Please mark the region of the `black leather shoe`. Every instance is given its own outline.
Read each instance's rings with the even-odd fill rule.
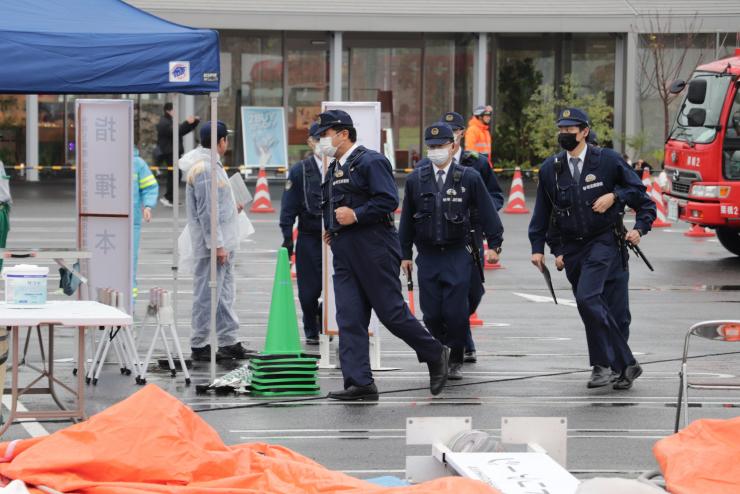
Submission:
[[[355,386],[353,385],[341,391],[331,392],[328,394],[328,398],[331,399],[345,401],[378,401],[378,390],[374,383],[364,386]]]
[[[593,367],[592,373],[590,379],[587,384],[587,388],[596,388],[605,386],[611,383],[611,371],[609,367],[605,367],[597,365]]]
[[[244,347],[240,342],[234,343],[236,344],[220,347],[218,349],[218,360],[226,360],[233,359],[240,360],[249,359],[259,354],[258,352]]]
[[[427,362],[430,379],[430,390],[432,395],[438,395],[444,387],[448,378],[449,367],[448,363],[450,350],[447,346],[443,346],[443,350],[438,360],[433,362]]]
[[[619,390],[627,390],[631,388],[635,379],[636,379],[643,373],[641,366],[636,362],[635,364],[631,365],[624,369],[622,373],[614,384],[612,389]]]
[[[462,368],[463,364],[461,363],[450,363],[449,365],[448,380],[462,380],[463,378]]]
[[[464,355],[464,360],[462,360],[466,363],[476,363],[477,361],[476,351],[466,351]]]
[[[307,345],[316,346],[320,344],[319,339],[318,337],[307,337],[306,339],[306,343]]]
[[[191,346],[191,361],[211,361],[211,349],[210,345],[205,345],[204,347],[200,347],[196,348]],[[218,359],[218,353],[217,355],[217,361]]]

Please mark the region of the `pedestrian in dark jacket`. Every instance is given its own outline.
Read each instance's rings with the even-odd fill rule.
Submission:
[[[165,206],[171,207],[173,202],[174,178],[172,169],[174,166],[172,143],[173,135],[173,105],[170,101],[164,104],[164,112],[156,127],[157,131],[157,147],[154,157],[156,166],[167,168],[167,185],[165,195],[160,201]],[[199,123],[199,117],[190,115],[179,126],[179,150],[178,159],[183,153],[183,136],[194,130]]]

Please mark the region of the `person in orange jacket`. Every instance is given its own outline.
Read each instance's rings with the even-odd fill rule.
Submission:
[[[465,146],[465,151],[472,151],[485,156],[490,166],[492,167],[492,139],[490,131],[490,126],[492,115],[492,108],[489,104],[488,106],[478,106],[473,111],[473,116],[468,123],[464,138]]]

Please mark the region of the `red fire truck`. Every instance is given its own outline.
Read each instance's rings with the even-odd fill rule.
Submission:
[[[688,81],[675,81],[670,90],[676,94],[686,89],[686,93],[665,147],[665,169],[670,180],[668,204],[668,218],[674,220],[679,219],[698,225],[714,229],[721,244],[732,253],[740,256],[740,49],[736,49],[735,56],[699,66]]]

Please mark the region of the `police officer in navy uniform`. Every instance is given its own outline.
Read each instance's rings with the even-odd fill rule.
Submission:
[[[466,130],[464,117],[456,112],[448,112],[441,119],[453,129],[455,140],[453,151],[455,161],[464,166],[470,166],[479,172],[497,211],[504,206],[504,194],[498,182],[495,174],[485,156],[473,151],[464,151],[462,140]],[[472,269],[469,298],[469,308],[471,316],[476,311],[485,292],[483,280],[478,269]],[[476,244],[479,250],[481,259],[483,258],[483,238],[480,221],[478,217],[478,211],[475,207],[471,212],[471,225]],[[470,331],[466,341],[464,362],[473,363],[477,361],[475,345]]]
[[[424,315],[424,323],[436,338],[440,339],[451,349],[449,379],[461,379],[465,344],[470,331],[469,295],[472,270],[479,270],[475,265],[471,254],[478,246],[471,238],[471,215],[475,210],[491,249],[486,253],[492,262],[497,261],[503,239],[503,226],[479,173],[472,167],[459,165],[454,159],[454,136],[452,128],[444,122],[437,122],[425,130],[425,143],[428,148],[428,162],[416,167],[406,181],[399,232],[403,257],[402,268],[410,274],[412,267],[412,245],[416,245],[421,308]]]
[[[333,280],[336,305],[336,318],[339,329],[339,347],[341,367],[344,379],[344,390],[329,393],[329,398],[340,400],[376,400],[379,396],[370,370],[368,329],[372,309],[380,321],[391,333],[405,341],[416,353],[419,361],[427,363],[430,379],[430,390],[433,395],[439,394],[447,381],[449,349],[432,336],[411,313],[402,296],[400,278],[401,251],[393,216],[399,202],[397,188],[389,161],[381,154],[356,144],[357,135],[350,115],[340,110],[331,110],[319,115],[317,132],[321,135],[319,146],[323,155],[333,158],[323,183],[325,240],[332,248],[334,272]]]
[[[319,329],[321,325],[321,317],[319,301],[322,290],[322,252],[321,237],[322,205],[321,186],[323,165],[318,148],[318,125],[314,123],[309,129],[307,143],[312,152],[311,156],[298,162],[290,168],[282,198],[279,225],[284,239],[282,245],[288,249],[289,255],[293,254],[293,224],[298,216],[298,234],[295,257],[299,300],[303,314],[304,333],[307,345],[319,345]]]
[[[656,209],[645,188],[616,151],[587,144],[589,127],[587,113],[576,108],[562,110],[557,122],[559,128],[558,141],[563,151],[547,159],[540,167],[536,202],[529,228],[529,236],[532,247],[532,263],[542,271],[544,264],[544,245],[549,242],[558,269],[564,269],[573,289],[579,312],[585,326],[592,374],[588,384],[588,388],[603,387],[613,382],[613,388],[619,390],[629,389],[642,372],[628,345],[630,317],[628,302],[628,283],[627,258],[625,241],[637,245],[650,228],[656,217]],[[622,224],[625,204],[636,210],[635,227],[624,235]]]
[[[504,201],[504,194],[486,157],[474,151],[463,151],[462,139],[465,133],[465,118],[457,112],[448,112],[440,119],[451,127],[455,138],[453,149],[454,160],[460,165],[473,168],[480,174],[497,211],[503,207]],[[468,305],[471,316],[477,310],[485,290],[480,272],[477,268],[471,271],[471,277]],[[479,250],[481,260],[484,256],[483,247],[483,236],[481,232],[481,225],[477,208],[472,208],[471,213],[471,231]],[[466,339],[464,362],[474,363],[477,361],[475,345],[470,331]],[[425,157],[416,166],[420,167],[431,162]]]

